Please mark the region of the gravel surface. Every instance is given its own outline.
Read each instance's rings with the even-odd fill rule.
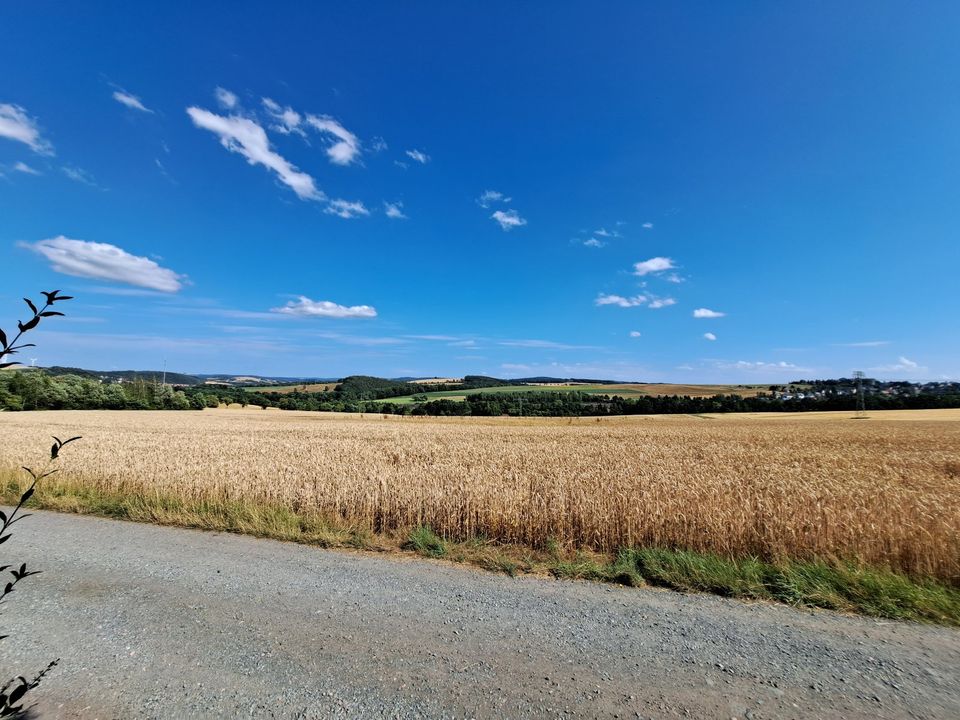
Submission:
[[[25,560],[46,572],[26,580],[6,602],[2,626],[14,635],[0,643],[0,665],[6,674],[29,674],[57,655],[62,662],[33,694],[37,716],[75,718],[270,717],[293,718],[569,718],[960,718],[960,631],[662,591],[536,578],[511,578],[440,562],[320,549],[251,538],[40,512],[19,525],[4,551],[4,562]]]

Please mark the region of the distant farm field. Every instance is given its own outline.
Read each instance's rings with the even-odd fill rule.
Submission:
[[[638,384],[619,383],[615,384],[540,384],[508,385],[465,390],[445,390],[419,394],[430,400],[444,399],[463,400],[465,396],[479,394],[543,392],[579,392],[592,395],[604,395],[624,397],[634,397],[648,395],[685,395],[693,397],[709,397],[720,394],[734,394],[751,397],[768,390],[770,386],[746,385],[689,385],[667,384]],[[413,395],[382,399],[378,402],[400,404],[410,404],[415,402]]]
[[[63,457],[63,472],[47,480],[38,498],[100,493],[139,499],[165,508],[178,501],[213,507],[229,504],[286,508],[291,512],[332,519],[363,532],[405,532],[424,525],[448,540],[476,538],[543,548],[553,543],[606,552],[622,547],[669,547],[741,557],[851,560],[960,583],[960,410],[875,412],[865,421],[834,413],[531,419],[429,418],[240,410],[208,410],[200,412],[66,411],[0,413],[0,470],[10,482],[20,465],[40,465],[51,436],[83,435]]]
[[[243,389],[249,392],[275,392],[285,394],[296,392],[326,392],[335,389],[338,383],[333,382],[331,383],[319,383],[297,384],[269,386],[242,386]]]

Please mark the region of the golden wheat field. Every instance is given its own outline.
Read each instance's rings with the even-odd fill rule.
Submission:
[[[853,559],[957,583],[960,575],[960,410],[876,412],[867,420],[854,421],[846,413],[557,419],[432,419],[224,409],[198,412],[133,412],[83,411],[0,413],[0,472],[42,463],[52,435],[84,437],[63,453],[61,474],[47,480],[50,491],[80,485],[111,493],[277,505],[342,521],[375,532],[427,526],[453,540],[475,537],[542,547],[550,541],[599,550],[655,545],[741,556]]]

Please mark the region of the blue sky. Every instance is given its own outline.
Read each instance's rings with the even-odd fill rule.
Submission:
[[[37,364],[173,370],[307,376],[378,375],[548,375],[679,382],[770,382],[845,375],[858,368],[880,378],[959,378],[960,160],[960,6],[950,3],[624,3],[600,12],[588,3],[201,3],[84,3],[30,2],[0,6],[0,264],[8,280],[0,290],[2,326],[13,326],[21,295],[59,287],[75,295],[68,318],[48,322],[35,335]]]

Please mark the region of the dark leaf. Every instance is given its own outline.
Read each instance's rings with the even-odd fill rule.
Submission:
[[[35,347],[35,343],[27,343],[8,348],[8,351],[13,351],[29,347]]]
[[[4,363],[0,364],[0,369],[6,368],[18,364],[15,362],[7,362],[9,363]]]
[[[32,301],[28,298],[23,298],[30,308],[32,312],[33,312],[35,316],[38,312],[38,311],[36,307]]]
[[[6,513],[1,510],[0,511],[0,521],[2,521],[5,525],[7,521],[7,518]]]
[[[51,292],[43,291],[40,292],[46,297],[47,304],[52,304],[56,300],[56,296],[59,290],[53,291]]]
[[[7,346],[7,339],[6,335],[2,329],[0,329],[0,343],[5,349]]]
[[[25,466],[22,466],[22,469],[29,473],[35,480],[37,477],[33,470]]]
[[[82,436],[74,436],[61,443],[61,447],[66,445],[67,444],[77,440],[82,439]]]
[[[53,311],[46,311],[41,313],[40,312],[40,317],[63,316],[64,316],[64,313]]]
[[[60,445],[59,443],[54,443],[51,447],[51,456],[50,454],[51,459],[56,459],[58,456]]]
[[[9,582],[8,582],[5,588],[4,593],[5,594],[12,592],[13,588],[13,583]]]
[[[55,301],[59,301],[68,300],[74,299],[73,296],[58,296]]]
[[[7,535],[0,537],[0,544],[4,543],[7,540],[12,536],[8,534],[9,535]]]
[[[18,327],[22,333],[30,330],[34,328],[38,325],[40,318],[38,317],[34,317],[26,323],[18,322]]]
[[[31,487],[24,493],[20,500],[21,504],[26,503],[29,499],[34,493],[35,488]]]

